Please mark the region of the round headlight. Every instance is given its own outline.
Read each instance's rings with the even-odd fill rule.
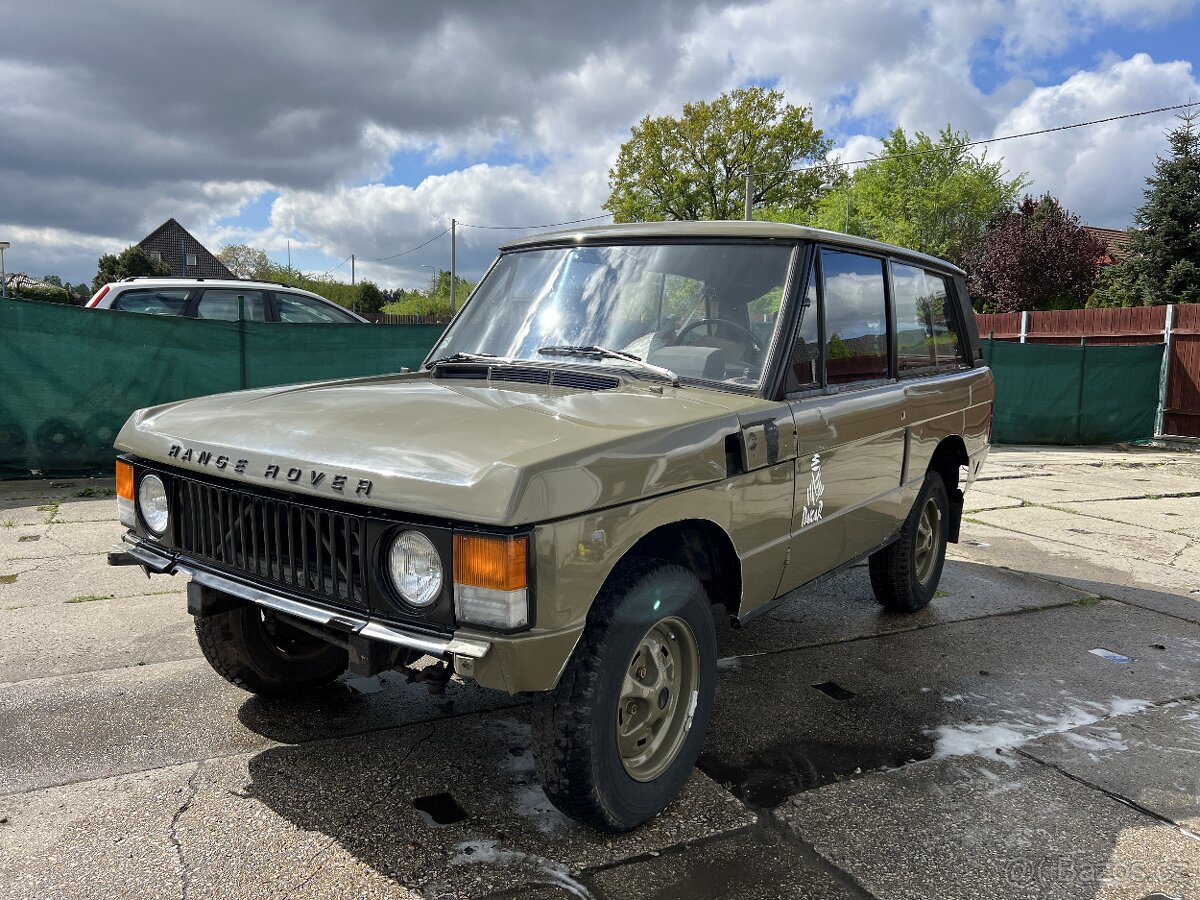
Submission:
[[[157,535],[162,535],[166,530],[169,519],[168,499],[165,487],[161,479],[151,473],[141,479],[138,492],[138,501],[143,520],[149,529]]]
[[[432,542],[423,534],[413,531],[405,531],[394,540],[389,555],[389,569],[394,584],[406,602],[419,607],[429,606],[440,595],[443,581],[442,561]]]

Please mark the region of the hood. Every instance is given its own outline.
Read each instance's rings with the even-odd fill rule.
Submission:
[[[651,387],[628,378],[609,390],[586,390],[488,381],[434,380],[422,373],[246,391],[179,402],[137,411],[115,441],[119,450],[183,469],[244,483],[334,499],[343,499],[415,514],[499,525],[529,524],[710,482],[726,477],[725,436],[738,429],[738,412],[764,402],[752,397],[693,388]]]

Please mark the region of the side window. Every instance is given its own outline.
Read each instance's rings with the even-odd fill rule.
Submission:
[[[112,308],[123,311],[159,315],[183,315],[191,289],[135,289],[122,292],[112,304]]]
[[[789,357],[786,388],[787,393],[819,387],[821,383],[818,292],[815,275],[810,282],[799,311],[800,318],[797,335]]]
[[[937,362],[934,352],[934,337],[931,316],[931,304],[928,280],[924,270],[913,266],[893,264],[892,272],[897,334],[897,368],[901,376],[935,367]]]
[[[835,385],[888,377],[888,337],[883,260],[842,251],[822,250],[821,257],[824,311],[826,322],[826,345],[825,350],[828,384]]]
[[[263,292],[255,290],[221,289],[206,289],[197,305],[196,317],[200,319],[235,321],[239,320],[239,297],[244,298],[244,319],[248,321],[266,321]]]
[[[302,295],[276,292],[275,296],[279,306],[280,321],[286,323],[357,323],[357,319],[335,306],[327,304]]]
[[[950,309],[950,294],[947,279],[943,276],[925,271],[926,295],[921,301],[928,306],[933,348],[938,368],[949,368],[966,367],[967,359],[963,342]]]

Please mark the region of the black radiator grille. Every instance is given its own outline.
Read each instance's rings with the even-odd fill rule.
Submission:
[[[179,549],[189,555],[321,599],[365,609],[368,605],[365,584],[363,519],[287,501],[277,500],[177,477],[174,481],[172,509]]]

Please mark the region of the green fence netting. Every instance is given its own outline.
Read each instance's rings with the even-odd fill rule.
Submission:
[[[1159,396],[1164,344],[1129,346],[1103,345],[1056,345],[983,340],[984,358],[994,373],[996,390],[993,436],[995,443],[1075,445],[1103,444],[1152,439]]]
[[[418,366],[445,326],[374,326],[205,321],[11,300],[0,301],[0,477],[26,477],[32,472],[50,475],[111,473],[116,433],[133,410],[160,403],[243,388],[393,372]]]

